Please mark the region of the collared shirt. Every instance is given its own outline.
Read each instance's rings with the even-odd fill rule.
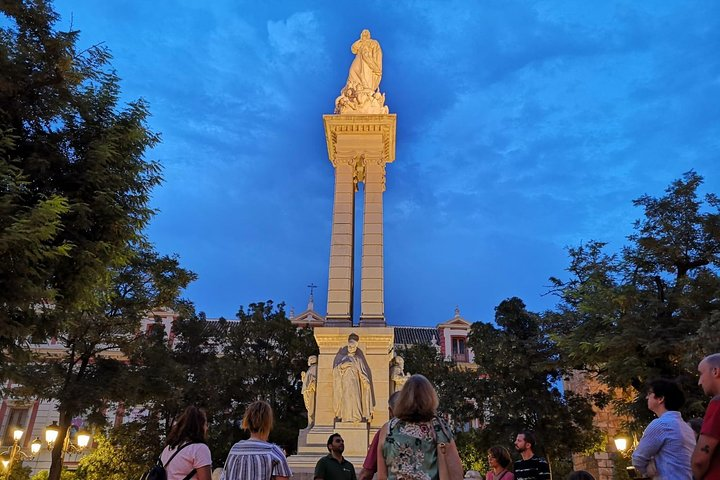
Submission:
[[[514,462],[514,471],[516,480],[550,480],[551,478],[549,466],[544,458],[534,455],[529,460],[519,460]]]
[[[271,443],[253,439],[249,439],[238,442],[231,448],[221,476],[222,480],[268,480],[275,476],[291,477],[292,473],[289,467],[284,454],[278,446]]]
[[[647,470],[648,464],[654,458],[657,474],[656,479],[663,480],[692,480],[691,459],[695,444],[695,436],[692,429],[682,418],[680,412],[674,411],[668,411],[649,424],[632,456],[632,463],[643,475]]]
[[[314,479],[333,480],[357,480],[354,467],[350,462],[343,458],[342,462],[340,462],[333,457],[331,453],[326,456],[321,458],[317,463],[314,474]]]

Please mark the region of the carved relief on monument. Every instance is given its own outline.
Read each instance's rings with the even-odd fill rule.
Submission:
[[[375,404],[371,372],[362,350],[358,348],[359,336],[353,333],[348,336],[348,345],[338,351],[333,362],[333,405],[335,417],[337,421],[358,423],[356,422],[371,421]]]
[[[313,355],[308,358],[308,370],[301,373],[302,389],[301,391],[303,396],[305,405],[308,412],[308,427],[312,427],[315,422],[315,403],[317,384],[317,356]]]
[[[379,86],[382,74],[382,50],[378,42],[371,38],[369,30],[362,30],[360,39],[353,43],[351,51],[356,56],[351,65],[347,81],[335,103],[335,114],[388,114],[388,107],[384,105],[386,96],[379,91]]]
[[[358,191],[358,184],[365,181],[366,169],[366,164],[365,155],[361,154],[353,158],[353,180],[355,191]]]
[[[399,356],[395,356],[392,360],[390,365],[390,377],[392,388],[392,392],[396,392],[401,390],[407,381],[410,377],[410,374],[404,372],[404,359]]]

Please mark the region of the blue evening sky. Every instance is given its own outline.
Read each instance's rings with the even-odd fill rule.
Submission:
[[[644,194],[661,195],[670,182],[692,168],[705,177],[703,192],[720,192],[720,1],[375,1],[114,1],[64,0],[57,3],[61,30],[71,25],[81,31],[81,47],[104,41],[112,51],[126,102],[143,96],[151,106],[150,128],[162,134],[162,143],[147,155],[163,164],[165,184],[155,191],[152,203],[159,211],[148,232],[160,253],[178,253],[183,265],[200,276],[185,294],[207,315],[233,317],[239,306],[268,299],[284,301],[298,313],[306,308],[309,282],[317,283],[316,310],[325,313],[334,172],[327,156],[321,115],[331,113],[353,57],[349,47],[367,27],[384,49],[382,88],[391,112],[398,115],[396,162],[387,167],[385,234],[386,316],[391,325],[434,325],[452,317],[456,304],[468,321],[492,320],[495,306],[506,297],[519,296],[536,312],[554,306],[555,298],[546,294],[549,276],[564,277],[568,259],[565,248],[595,238],[619,249],[642,213],[631,201]]]

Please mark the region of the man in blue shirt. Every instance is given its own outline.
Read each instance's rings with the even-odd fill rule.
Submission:
[[[632,464],[641,474],[659,479],[686,480],[692,480],[691,458],[695,445],[695,436],[691,427],[683,420],[679,411],[685,401],[684,394],[675,382],[665,379],[660,379],[650,382],[647,397],[648,408],[659,417],[649,424],[632,456]]]

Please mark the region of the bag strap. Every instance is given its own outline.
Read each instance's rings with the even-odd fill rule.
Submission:
[[[192,444],[195,444],[200,442],[190,442],[182,445],[177,448],[176,450],[168,460],[162,467],[167,468],[167,466],[175,457],[182,449]],[[157,459],[160,460],[160,457]],[[193,471],[194,475],[195,471]]]
[[[183,480],[190,480],[196,473],[196,469],[194,469],[186,476],[185,476]]]
[[[448,432],[448,431],[445,426],[444,422],[440,417],[436,416],[436,420],[437,420],[440,427],[448,442],[452,441],[452,438]]]

